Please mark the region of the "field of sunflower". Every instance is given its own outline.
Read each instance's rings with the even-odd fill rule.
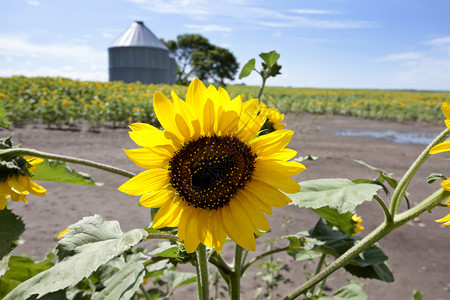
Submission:
[[[122,82],[94,82],[80,81],[62,78],[38,77],[33,78],[18,76],[19,77],[0,78],[0,102],[6,111],[8,120],[16,124],[24,121],[41,122],[50,126],[61,126],[78,127],[84,120],[95,126],[106,123],[114,127],[123,127],[133,122],[147,122],[153,124],[157,122],[152,105],[153,93],[158,90],[169,96],[172,89],[183,98],[187,90],[185,86],[153,85],[146,85],[138,83],[127,84]],[[295,112],[307,112],[321,114],[334,114],[349,115],[374,119],[387,119],[401,121],[409,120],[430,121],[439,120],[441,115],[440,105],[444,102],[450,102],[450,92],[399,91],[395,90],[320,89],[308,88],[296,88],[266,87],[262,100],[268,105],[278,108],[282,113]],[[226,87],[231,97],[241,95],[244,101],[257,96],[259,87],[253,86],[234,85]]]

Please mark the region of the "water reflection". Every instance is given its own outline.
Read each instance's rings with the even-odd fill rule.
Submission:
[[[362,137],[371,137],[379,139],[387,140],[395,143],[404,144],[418,144],[427,145],[434,140],[434,139],[440,132],[433,133],[429,132],[425,133],[421,132],[401,132],[390,130],[381,131],[373,130],[352,130],[347,130],[336,132],[337,135],[345,136]]]

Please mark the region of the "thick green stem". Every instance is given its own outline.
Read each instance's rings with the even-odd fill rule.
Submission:
[[[209,300],[209,290],[208,265],[206,251],[206,246],[201,243],[200,244],[197,249],[197,256],[198,260],[197,261],[199,268],[200,274],[197,273],[197,277],[200,277],[201,291],[201,295],[199,295],[199,299],[202,300]]]
[[[140,289],[143,295],[146,300],[151,300],[150,296],[149,295],[142,284],[140,285]]]
[[[13,148],[11,149],[0,150],[0,158],[8,158],[20,156],[29,156],[38,157],[46,159],[50,159],[60,161],[82,165],[99,169],[112,173],[120,175],[129,178],[133,178],[136,174],[125,170],[108,165],[88,160],[72,157],[61,155],[43,152],[31,149],[23,148]]]
[[[429,152],[431,148],[440,143],[444,141],[448,138],[450,131],[446,129],[437,136],[434,141],[429,144],[410,167],[401,180],[395,190],[391,200],[390,214],[393,218],[397,214],[399,210],[400,204],[406,191],[407,187],[415,174],[421,166],[428,158],[430,156]]]
[[[242,260],[242,256],[243,248],[236,244],[234,263],[234,270],[230,277],[230,290],[229,294],[230,300],[239,300],[240,298],[240,287]]]
[[[394,217],[394,222],[391,224],[386,223],[382,224],[341,256],[334,261],[330,265],[301,286],[283,299],[289,300],[294,299],[304,293],[334,272],[347,264],[355,257],[370,247],[393,230],[401,226],[410,220],[418,216],[424,212],[438,206],[442,201],[450,196],[450,192],[442,189],[440,189],[434,193],[417,205],[409,210]]]

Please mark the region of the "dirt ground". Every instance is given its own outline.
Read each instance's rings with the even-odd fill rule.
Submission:
[[[307,114],[287,115],[287,126],[296,132],[289,147],[298,151],[301,156],[309,154],[318,156],[320,160],[304,162],[308,169],[296,178],[300,181],[321,178],[375,178],[377,174],[352,160],[357,159],[392,173],[399,179],[425,146],[416,144],[398,144],[387,140],[363,137],[340,136],[335,133],[345,130],[393,130],[403,133],[417,132],[438,133],[444,129],[444,122],[436,125],[416,123],[398,123],[383,121],[363,120],[351,117],[333,116],[315,116]],[[26,225],[26,230],[22,237],[26,242],[15,249],[16,254],[23,253],[42,259],[47,249],[55,245],[57,233],[86,216],[99,214],[108,220],[119,220],[123,231],[146,226],[149,221],[149,210],[136,205],[138,198],[123,194],[116,190],[126,179],[117,175],[107,174],[97,170],[77,166],[76,169],[89,173],[96,181],[105,183],[100,187],[90,187],[40,182],[48,190],[45,197],[29,196],[29,204],[14,203],[10,206],[15,213],[22,216]],[[450,229],[433,221],[450,213],[450,208],[437,208],[431,213],[425,213],[418,219],[392,232],[378,243],[389,257],[388,262],[395,276],[395,283],[386,283],[373,280],[359,280],[365,283],[364,289],[371,299],[411,299],[412,291],[417,289],[423,292],[425,299],[450,299],[450,261],[447,254],[450,237]],[[135,148],[125,129],[113,129],[102,128],[100,132],[89,132],[86,127],[78,131],[48,130],[41,126],[25,125],[0,131],[2,137],[14,132],[13,141],[27,147],[49,152],[85,158],[114,165],[137,173],[141,170],[131,162],[121,150],[128,149]],[[306,230],[314,226],[319,217],[308,210],[289,206],[274,210],[274,214],[269,216],[272,232],[257,241],[257,252],[249,254],[250,258],[264,251],[266,241],[284,235],[287,229],[281,225],[285,222],[284,216],[292,216],[292,221],[288,227],[288,233],[294,233]],[[430,185],[426,183],[426,177],[432,172],[448,174],[449,164],[446,160],[447,154],[433,155],[418,173],[408,189],[412,206],[440,187],[437,183]],[[287,256],[276,254],[275,258],[281,258],[285,267],[282,272],[288,280],[280,284],[274,300],[286,295],[305,280],[304,271],[314,272],[315,265],[294,262]],[[360,233],[363,237],[384,220],[381,208],[374,202],[367,202],[358,208],[357,214],[362,216],[365,230]],[[254,265],[242,282],[243,299],[252,299],[260,281],[254,279],[254,275],[259,269]],[[332,275],[326,286],[331,294],[349,279],[357,279],[341,270]],[[174,299],[195,299],[196,286],[188,286]],[[224,257],[230,261],[233,250],[229,244],[223,249]],[[281,246],[287,245],[286,241],[280,241]],[[407,209],[405,203],[401,209]]]

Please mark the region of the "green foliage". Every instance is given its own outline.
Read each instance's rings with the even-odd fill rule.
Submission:
[[[250,59],[244,66],[241,71],[239,75],[239,79],[241,79],[249,76],[251,73],[255,68],[255,59],[253,58],[254,59]]]
[[[31,172],[33,181],[34,180],[51,181],[68,183],[82,185],[103,185],[100,183],[96,183],[87,173],[79,172],[67,166],[65,162],[50,160],[45,160],[38,164],[38,168]]]
[[[53,254],[49,253],[46,258],[42,261],[36,262],[30,258],[25,256],[11,256],[9,260],[9,269],[0,279],[0,297],[1,299],[21,283],[26,281],[36,275],[53,267],[53,260],[55,256]]]
[[[366,300],[368,299],[368,295],[364,292],[363,287],[362,289],[363,284],[355,281],[351,281],[349,284],[342,287],[332,296],[330,297],[319,297],[320,300]]]
[[[9,127],[10,123],[11,122],[8,122],[6,118],[6,114],[5,110],[1,101],[0,102],[0,127],[7,128]]]
[[[147,237],[147,232],[142,229],[135,229],[123,234],[117,221],[106,221],[101,217],[97,215],[92,217],[87,217],[73,225],[69,226],[70,229],[58,243],[57,247],[58,253],[58,262],[51,268],[42,272],[17,286],[14,290],[5,297],[5,299],[26,299],[35,293],[39,296],[64,289],[79,282],[101,266]]]
[[[355,162],[359,163],[364,166],[378,173],[379,175],[380,176],[376,179],[377,181],[378,182],[382,184],[386,181],[389,185],[390,186],[395,189],[397,187],[398,183],[398,181],[394,178],[392,173],[389,173],[383,170],[376,167],[374,167],[368,164],[363,161],[359,160],[355,160]]]
[[[281,66],[277,62],[280,56],[276,51],[271,51],[266,53],[260,53],[259,55],[262,60],[262,67],[260,71],[255,70],[255,59],[253,58],[248,61],[244,66],[239,75],[239,79],[241,79],[249,76],[253,70],[260,74],[263,80],[263,88],[265,80],[270,77],[275,77],[280,74]]]
[[[225,85],[225,79],[234,80],[234,77],[237,72],[239,65],[234,55],[229,50],[210,44],[209,40],[198,34],[185,34],[177,36],[177,41],[163,41],[175,57],[177,64],[177,84],[187,85],[193,75],[203,81],[211,81],[220,83],[221,85]]]
[[[10,209],[4,209],[0,211],[0,259],[2,259],[10,253],[16,246],[16,242],[25,229],[25,225],[20,217],[14,214]],[[0,266],[0,276],[4,273],[4,269]]]
[[[6,119],[12,123],[20,123],[25,121],[38,122],[57,128],[80,129],[86,120],[95,130],[102,126],[124,127],[133,122],[145,122],[158,126],[152,105],[153,93],[159,90],[169,97],[172,89],[183,98],[186,93],[186,86],[146,85],[138,83],[108,82],[88,82],[61,78],[41,77],[20,77],[0,78],[0,102],[6,111]],[[450,93],[439,92],[331,89],[265,87],[264,92],[265,98],[270,105],[278,108],[281,112],[288,113],[306,112],[315,114],[342,115],[349,115],[373,119],[387,119],[400,121],[413,120],[436,122],[443,119],[440,107],[443,102],[450,102]],[[229,85],[227,89],[232,99],[240,94],[244,100],[256,98],[260,88],[255,86]]]
[[[413,291],[413,295],[412,299],[415,300],[422,300],[423,295],[422,294],[420,290],[415,290]]]
[[[351,260],[349,264],[344,267],[346,271],[357,277],[376,279],[387,282],[394,282],[394,276],[385,262],[388,258],[378,245],[373,245],[358,256]],[[337,258],[343,254],[357,243],[361,238],[342,233],[324,224],[322,220],[319,220],[315,227],[309,231],[309,236],[326,243],[317,248],[322,252],[333,256]]]
[[[327,206],[331,208],[336,209],[339,214],[354,213],[356,207],[364,202],[371,200],[381,187],[376,185],[368,184],[356,184],[347,179],[337,178],[335,179],[320,179],[300,182],[301,190],[297,194],[288,195],[293,201],[290,205],[296,205],[300,207],[307,208],[318,209]]]
[[[353,213],[349,212],[342,214],[338,213],[337,209],[331,208],[327,206],[316,209],[313,209],[315,213],[327,221],[327,223],[333,226],[337,226],[341,230],[351,236],[355,230],[355,221],[352,220]]]

